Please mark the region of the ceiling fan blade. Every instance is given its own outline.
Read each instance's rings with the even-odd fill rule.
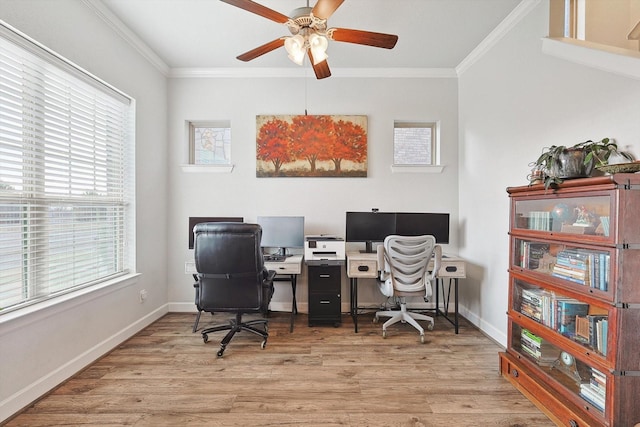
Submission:
[[[316,4],[312,10],[312,14],[316,17],[322,19],[328,19],[335,11],[345,0],[318,0]]]
[[[331,72],[329,68],[328,64],[326,60],[322,61],[317,64],[313,65],[313,56],[311,51],[309,48],[308,52],[308,56],[313,67],[315,75],[316,75],[317,79],[323,79],[331,76]]]
[[[397,35],[350,29],[340,28],[333,28],[327,31],[327,32],[332,40],[376,47],[391,49],[396,45],[398,39]]]
[[[238,56],[237,55],[237,59],[247,62],[272,51],[280,47],[284,46],[284,38],[279,38],[272,41],[253,49]]]
[[[250,0],[221,0],[221,1],[245,10],[256,14],[266,18],[279,23],[286,23],[289,19],[289,17],[260,4]]]

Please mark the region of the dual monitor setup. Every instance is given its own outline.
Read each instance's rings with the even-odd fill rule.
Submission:
[[[374,210],[369,212],[346,212],[345,242],[365,242],[365,252],[375,252],[374,243],[381,242],[389,235],[434,235],[437,244],[449,244],[449,213],[417,213],[379,212]],[[258,216],[256,223],[262,227],[262,236],[261,247],[266,248],[278,248],[277,257],[286,257],[288,249],[304,248],[304,241],[305,237],[303,216]],[[244,217],[189,217],[189,249],[193,249],[194,243],[193,229],[196,224],[204,222],[244,222]]]

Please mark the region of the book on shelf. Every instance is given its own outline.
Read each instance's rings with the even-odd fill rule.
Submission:
[[[552,364],[557,358],[558,354],[558,350],[552,345],[543,340],[542,338],[534,334],[527,329],[521,329],[521,350],[535,360],[537,364],[548,366]]]
[[[533,211],[529,213],[529,224],[528,228],[531,230],[551,231],[551,223],[552,219],[551,217],[551,213],[547,211]]]
[[[557,253],[556,262],[552,270],[552,275],[559,278],[600,290],[606,291],[608,287],[608,275],[609,261],[610,257],[609,253],[576,248],[567,248]]]
[[[569,298],[556,298],[557,306],[557,331],[564,335],[571,337],[575,336],[576,326],[576,316],[585,316],[588,314],[589,304],[584,302]]]
[[[521,267],[531,270],[535,270],[540,268],[540,262],[546,254],[548,254],[550,249],[550,245],[546,243],[523,241],[521,243]]]
[[[608,326],[608,315],[587,315],[585,316],[576,316],[576,322],[574,339],[579,342],[588,345],[606,357],[606,353]]]
[[[601,372],[591,367],[591,376],[588,382],[580,384],[580,396],[601,411],[604,412],[605,408],[606,394],[606,376]]]

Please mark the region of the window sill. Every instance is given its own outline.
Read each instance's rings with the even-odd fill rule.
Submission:
[[[392,173],[440,173],[444,170],[444,166],[437,165],[433,166],[424,166],[402,165],[391,165],[391,169]]]
[[[186,173],[231,173],[235,165],[198,165],[188,164],[186,165],[181,165],[182,171]]]
[[[640,52],[618,48],[586,41],[567,38],[543,38],[542,52],[548,55],[569,61],[626,77],[636,79],[640,79]]]
[[[136,284],[140,273],[133,273],[91,286],[74,291],[18,309],[4,313],[0,312],[0,326],[2,326],[2,334],[8,333],[9,331],[26,326],[33,323],[43,322],[49,317],[68,310],[77,305],[85,304],[87,301],[98,298],[126,287]]]

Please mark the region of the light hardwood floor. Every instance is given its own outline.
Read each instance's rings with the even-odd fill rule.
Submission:
[[[437,319],[434,331],[426,331],[426,343],[421,345],[418,332],[403,323],[390,328],[386,340],[381,337],[381,324],[372,324],[372,314],[361,315],[357,335],[349,316],[343,315],[342,327],[308,327],[306,314],[298,314],[294,331],[290,334],[288,313],[271,313],[270,318],[270,335],[266,349],[260,350],[260,338],[246,332],[235,336],[220,360],[216,355],[222,333],[211,334],[208,344],[203,343],[200,333],[191,333],[194,315],[172,313],[165,316],[118,347],[9,421],[6,426],[90,425],[95,426],[390,426],[554,426],[551,421],[499,375],[497,352],[502,349],[462,318],[459,335],[454,334],[453,326],[441,318]],[[200,325],[226,321],[226,314],[211,315],[204,313]]]

